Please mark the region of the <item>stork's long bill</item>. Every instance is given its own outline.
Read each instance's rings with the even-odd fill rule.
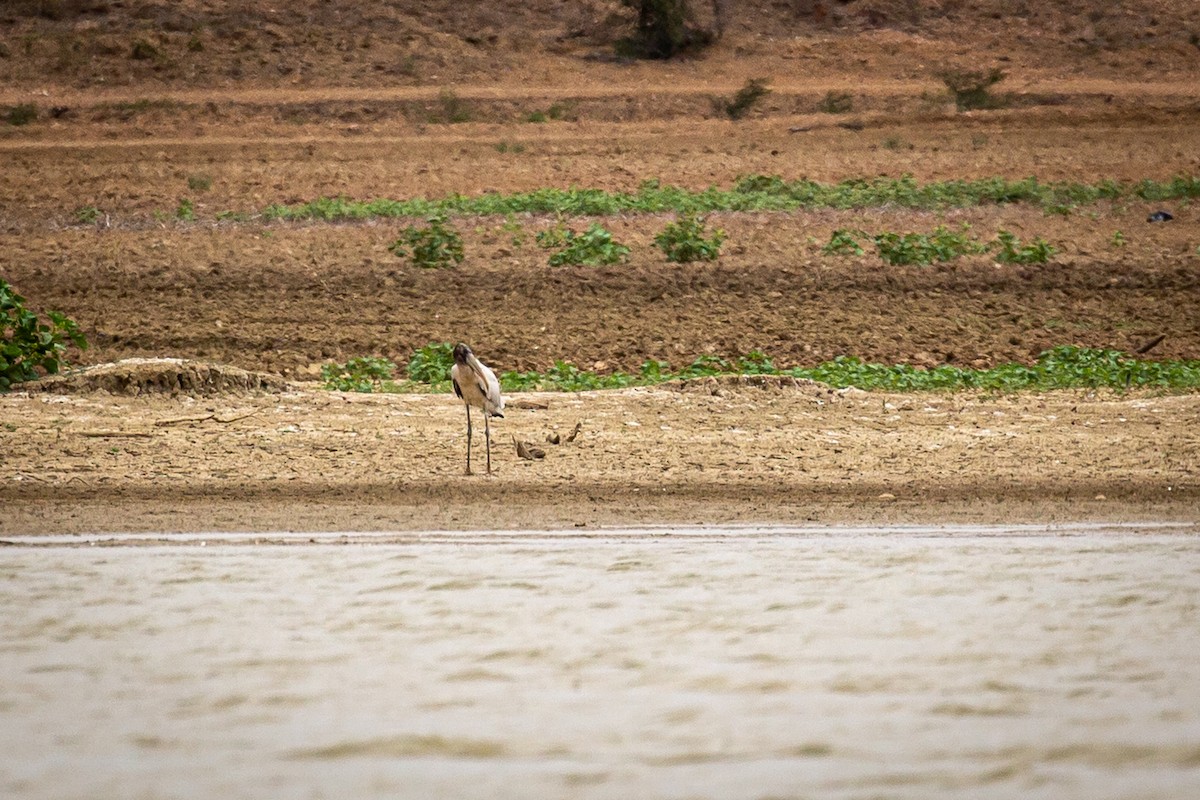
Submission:
[[[499,383],[494,372],[477,358],[469,346],[460,342],[453,350],[455,365],[451,372],[456,393],[469,406],[474,405],[490,416],[503,417],[504,400],[501,394]]]

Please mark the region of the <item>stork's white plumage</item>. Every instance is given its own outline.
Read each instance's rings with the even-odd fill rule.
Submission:
[[[499,383],[493,371],[481,362],[466,344],[460,343],[455,346],[453,353],[455,363],[452,367],[450,373],[455,394],[463,401],[466,408],[468,432],[466,474],[471,474],[470,464],[472,432],[471,407],[475,407],[483,411],[485,422],[485,441],[487,453],[487,472],[491,475],[490,460],[490,417],[503,417],[504,400],[501,395]]]

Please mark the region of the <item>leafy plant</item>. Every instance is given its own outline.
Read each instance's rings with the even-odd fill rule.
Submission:
[[[444,382],[450,380],[450,371],[454,363],[453,350],[455,344],[448,342],[427,344],[414,352],[407,365],[406,369],[409,379],[413,381],[428,384],[432,384]]]
[[[153,44],[143,39],[138,39],[133,43],[130,53],[130,57],[135,60],[154,60],[160,58],[160,52]]]
[[[1116,230],[1111,237],[1110,242],[1113,247],[1124,247],[1126,243],[1126,238],[1121,230]]]
[[[639,372],[639,376],[642,381],[648,383],[655,383],[669,379],[669,362],[655,359],[647,359],[641,366]]]
[[[440,108],[440,113],[434,121],[439,121],[454,124],[466,122],[471,119],[471,113],[467,104],[458,97],[456,93],[449,89],[443,89],[439,94],[438,100]]]
[[[552,249],[564,247],[568,242],[568,236],[571,232],[561,220],[556,222],[554,226],[546,230],[538,232],[535,237],[535,241],[540,248],[547,249]]]
[[[552,103],[545,112],[539,111],[535,111],[528,114],[525,118],[526,121],[532,123],[544,123],[550,120],[562,120],[572,118],[571,110],[569,105],[558,103]]]
[[[446,217],[439,213],[426,218],[427,227],[419,228],[410,225],[401,231],[398,239],[389,246],[389,251],[401,258],[408,257],[414,265],[423,268],[436,268],[452,266],[462,262],[465,256],[461,237],[455,229],[446,225]]]
[[[26,299],[15,292],[11,285],[0,278],[0,392],[8,391],[14,383],[37,379],[40,369],[46,374],[55,374],[66,364],[65,353],[70,343],[83,350],[88,347],[85,336],[74,321],[57,311],[47,311],[48,324],[40,321],[38,315],[26,307]]]
[[[747,80],[741,89],[729,100],[713,98],[714,107],[728,116],[731,120],[740,120],[747,114],[765,97],[772,92],[767,86],[770,78],[753,78]]]
[[[853,104],[853,98],[851,94],[836,92],[830,90],[818,104],[818,110],[825,113],[834,114],[846,113],[852,110]]]
[[[966,254],[982,252],[985,248],[962,233],[955,233],[942,225],[929,234],[915,233],[900,234],[893,232],[887,232],[876,235],[873,239],[880,257],[890,264],[896,265],[919,264],[950,261]]]
[[[330,363],[322,366],[321,377],[327,389],[339,391],[368,392],[385,390],[392,379],[396,365],[388,359],[380,357],[356,357],[343,364]]]
[[[508,153],[506,152],[520,153],[524,152],[526,148],[524,144],[518,142],[516,143],[510,143],[506,140],[502,140],[495,145],[495,149],[500,153]]]
[[[997,235],[997,239],[994,245],[998,248],[997,260],[1003,263],[1023,264],[1044,263],[1056,252],[1055,248],[1039,237],[1027,245],[1022,245],[1017,237],[1009,231],[1000,230]]]
[[[609,375],[607,380],[597,375],[593,372],[580,370],[573,364],[560,360],[556,360],[553,366],[546,374],[546,381],[557,389],[565,391],[585,391],[603,388],[622,388],[628,384],[627,376],[620,374],[614,379]]]
[[[188,176],[187,181],[188,186],[191,191],[200,192],[208,191],[212,185],[212,178],[208,174],[193,174]]]
[[[596,265],[621,263],[627,260],[629,248],[614,241],[610,232],[597,223],[593,223],[579,236],[572,231],[567,230],[565,247],[549,257],[549,266],[560,266],[565,264],[578,265]]]
[[[187,198],[179,198],[178,205],[175,214],[176,219],[187,222],[196,221],[195,213],[193,201]]]
[[[845,229],[837,229],[832,232],[830,241],[822,247],[822,252],[828,254],[844,255],[848,254],[861,255],[865,252],[857,240],[856,236],[866,234]]]
[[[724,22],[724,10],[720,4],[714,5],[715,17],[713,30],[698,28],[690,24],[689,0],[624,0],[624,4],[636,7],[638,11],[634,35],[617,40],[615,49],[618,55],[631,58],[665,59],[694,48],[706,46],[721,36]]]
[[[512,213],[505,215],[505,220],[500,229],[509,236],[509,240],[511,245],[516,248],[522,247],[525,243],[526,239],[526,232],[524,226],[514,218]]]
[[[991,87],[1002,81],[1008,75],[998,67],[987,71],[969,71],[949,70],[942,72],[939,76],[950,92],[959,111],[1000,108],[1007,105],[1008,99],[991,94]]]
[[[667,261],[685,263],[702,260],[709,261],[718,259],[725,234],[721,229],[715,230],[710,238],[704,238],[706,219],[693,213],[679,214],[676,221],[667,225],[654,239],[655,243],[666,255]]]
[[[779,372],[772,360],[763,352],[759,350],[754,350],[736,361],[736,371],[741,374],[778,374]]]
[[[36,120],[38,115],[38,110],[36,104],[30,103],[24,103],[8,108],[3,117],[7,123],[14,126],[22,126],[30,123]]]
[[[95,224],[100,220],[102,213],[99,209],[93,206],[83,206],[75,210],[75,218],[79,223],[87,225]]]

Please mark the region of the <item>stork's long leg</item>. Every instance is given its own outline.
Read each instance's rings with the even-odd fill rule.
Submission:
[[[491,475],[490,462],[490,426],[489,415],[485,410],[485,439],[487,458],[487,474]]]
[[[466,470],[465,474],[469,475],[472,474],[470,465],[471,457],[472,427],[470,408],[469,404],[464,407],[466,407],[467,419],[467,455]]]

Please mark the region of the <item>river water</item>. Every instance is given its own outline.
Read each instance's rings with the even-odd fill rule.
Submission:
[[[758,528],[431,535],[406,537],[281,536],[274,545],[257,536],[180,536],[132,547],[104,547],[111,537],[31,539],[0,549],[0,796],[8,798],[988,798],[1200,798],[1200,530],[1187,525],[957,528]]]

